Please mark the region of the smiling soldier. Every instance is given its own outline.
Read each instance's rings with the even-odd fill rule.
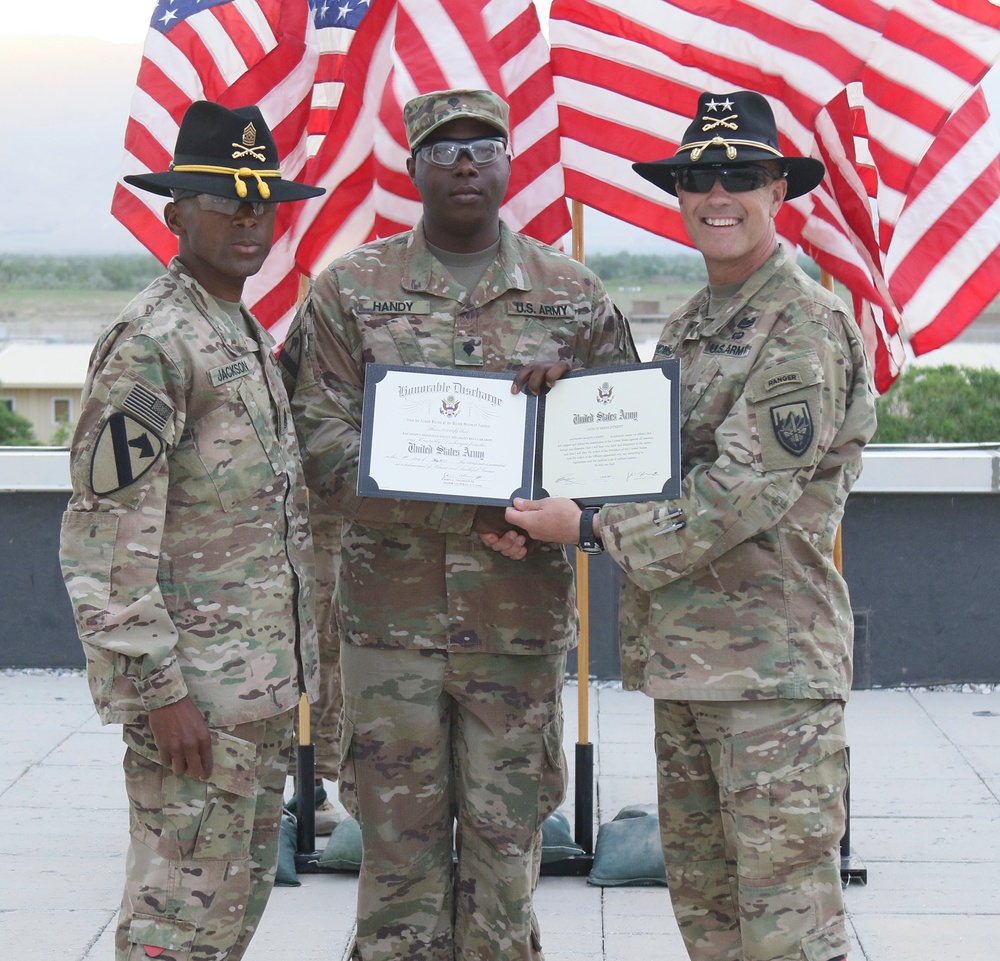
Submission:
[[[579,535],[602,545],[623,570],[621,649],[624,685],[653,697],[661,837],[674,911],[691,961],[843,961],[848,945],[840,880],[839,842],[845,826],[846,744],[843,709],[851,687],[852,615],[846,584],[834,562],[834,542],[847,496],[861,469],[861,451],[875,429],[874,400],[860,331],[841,301],[806,275],[779,243],[774,220],[785,200],[805,194],[820,184],[825,167],[816,159],[782,155],[772,110],[762,95],[741,90],[725,95],[703,93],[675,156],[633,165],[641,176],[677,197],[686,230],[705,261],[709,283],[667,321],[654,357],[681,359],[682,491],[678,500],[611,505],[583,512],[568,499],[519,501],[506,517],[538,539],[575,542]]]

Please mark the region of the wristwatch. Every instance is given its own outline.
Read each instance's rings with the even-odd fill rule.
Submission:
[[[583,508],[580,517],[580,537],[578,546],[581,551],[588,554],[599,554],[604,551],[604,547],[599,537],[595,534],[593,520],[600,508],[594,507]]]

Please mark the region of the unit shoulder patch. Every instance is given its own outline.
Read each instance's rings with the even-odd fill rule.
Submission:
[[[775,437],[781,447],[796,457],[802,456],[811,446],[814,434],[813,419],[808,401],[796,401],[770,407],[770,417]]]
[[[110,415],[102,426],[93,452],[91,464],[91,487],[97,495],[102,496],[114,493],[134,483],[150,470],[162,454],[164,447],[162,438],[145,423],[125,412],[117,411]]]

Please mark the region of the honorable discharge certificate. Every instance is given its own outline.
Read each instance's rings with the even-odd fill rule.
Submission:
[[[515,374],[369,364],[366,373],[358,491],[359,495],[503,505],[515,497],[567,496],[585,504],[677,497],[679,493],[679,422],[677,404],[679,361],[582,370],[567,374],[542,398],[509,392]]]

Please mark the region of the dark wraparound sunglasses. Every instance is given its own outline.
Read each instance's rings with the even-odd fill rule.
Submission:
[[[731,193],[747,192],[758,189],[772,182],[778,178],[767,169],[756,165],[732,167],[718,166],[684,167],[679,168],[673,173],[677,187],[686,192],[695,193],[709,193],[716,181],[721,182],[723,189]]]

